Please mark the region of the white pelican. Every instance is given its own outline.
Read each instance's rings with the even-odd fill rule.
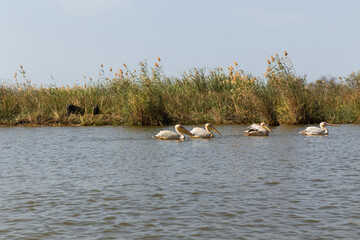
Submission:
[[[205,124],[205,128],[206,129],[197,127],[193,128],[190,132],[195,135],[191,137],[194,138],[213,138],[214,136],[214,134],[210,131],[212,130],[216,132],[216,133],[220,135],[222,134],[209,123],[207,123]]]
[[[272,130],[264,123],[259,124],[261,125],[257,124],[253,124],[250,126],[249,126],[247,131],[243,131],[249,136],[268,136],[269,132],[272,132]]]
[[[338,127],[338,125],[328,123],[324,122],[321,122],[320,124],[320,128],[314,126],[308,127],[304,130],[300,132],[299,133],[299,134],[310,135],[328,135],[328,129],[324,127],[327,126],[331,126]]]
[[[157,139],[164,140],[181,139],[185,139],[185,136],[182,134],[184,133],[188,135],[193,136],[193,134],[184,128],[181,124],[177,124],[175,127],[175,129],[177,133],[167,130],[160,131],[157,135],[153,136]]]

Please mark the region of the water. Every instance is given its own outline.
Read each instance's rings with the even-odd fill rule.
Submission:
[[[246,137],[242,135],[247,126],[215,126],[223,135],[210,140],[185,139],[185,141],[165,141],[155,140],[151,137],[164,128],[96,127],[84,127],[0,128],[0,239],[358,239],[360,235],[360,149],[358,140],[360,136],[360,125],[342,125],[338,128],[329,127],[330,135],[326,137],[297,135],[306,126],[282,126],[273,128],[274,133],[267,137]]]

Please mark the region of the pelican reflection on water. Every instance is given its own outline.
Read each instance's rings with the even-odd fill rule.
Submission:
[[[320,124],[320,128],[314,126],[308,127],[304,130],[300,132],[299,133],[299,134],[308,135],[328,135],[329,131],[328,130],[325,126],[331,126],[338,127],[338,125],[333,124],[325,122],[321,122]]]
[[[212,130],[218,134],[222,136],[222,134],[215,128],[209,123],[206,123],[205,125],[205,129],[203,128],[197,127],[193,128],[190,132],[195,136],[190,136],[193,138],[213,138],[214,136],[214,134],[210,131]]]
[[[268,136],[269,132],[272,132],[272,130],[264,123],[259,124],[261,125],[257,124],[253,124],[246,129],[248,130],[243,132],[245,132],[247,136]]]
[[[184,133],[185,134],[192,136],[193,136],[193,133],[190,132],[184,128],[181,124],[177,124],[175,127],[175,132],[167,130],[163,130],[158,133],[158,134],[154,136],[156,139],[163,140],[168,140],[185,139]]]

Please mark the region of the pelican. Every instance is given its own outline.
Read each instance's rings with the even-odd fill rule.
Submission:
[[[157,135],[153,136],[157,139],[164,140],[168,140],[177,139],[177,140],[181,139],[185,139],[185,137],[183,134],[183,133],[188,135],[193,136],[193,134],[184,128],[181,124],[177,124],[175,127],[175,130],[177,133],[167,130],[160,131]]]
[[[207,123],[205,124],[205,128],[206,129],[197,127],[193,128],[190,132],[195,136],[192,136],[192,138],[213,138],[214,136],[214,134],[210,131],[212,130],[216,132],[218,134],[222,136],[220,132],[216,129],[209,123]]]
[[[308,127],[304,130],[300,132],[299,133],[299,134],[310,135],[328,135],[328,129],[324,127],[327,126],[331,126],[338,127],[338,125],[328,123],[324,122],[321,122],[320,124],[320,128],[314,126]]]
[[[247,131],[243,131],[249,136],[268,136],[269,132],[272,132],[272,130],[264,123],[259,124],[261,125],[257,124],[253,124],[250,126],[249,126]]]

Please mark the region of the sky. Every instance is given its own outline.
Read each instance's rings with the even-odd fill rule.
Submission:
[[[19,70],[20,64],[24,66],[26,77],[36,84],[53,85],[61,86],[87,83],[90,77],[97,79],[101,63],[106,70],[111,67],[116,70],[126,64],[131,69],[137,69],[140,62],[146,60],[151,67],[159,55],[165,75],[178,77],[183,72],[195,67],[210,70],[216,67],[226,68],[236,61],[243,70],[257,76],[262,76],[268,66],[266,60],[276,53],[282,56],[283,50],[287,51],[298,75],[306,75],[308,82],[314,81],[324,76],[346,76],[352,72],[360,71],[360,1],[355,0],[212,0],[33,0],[0,0],[0,81],[13,81],[14,73]]]

